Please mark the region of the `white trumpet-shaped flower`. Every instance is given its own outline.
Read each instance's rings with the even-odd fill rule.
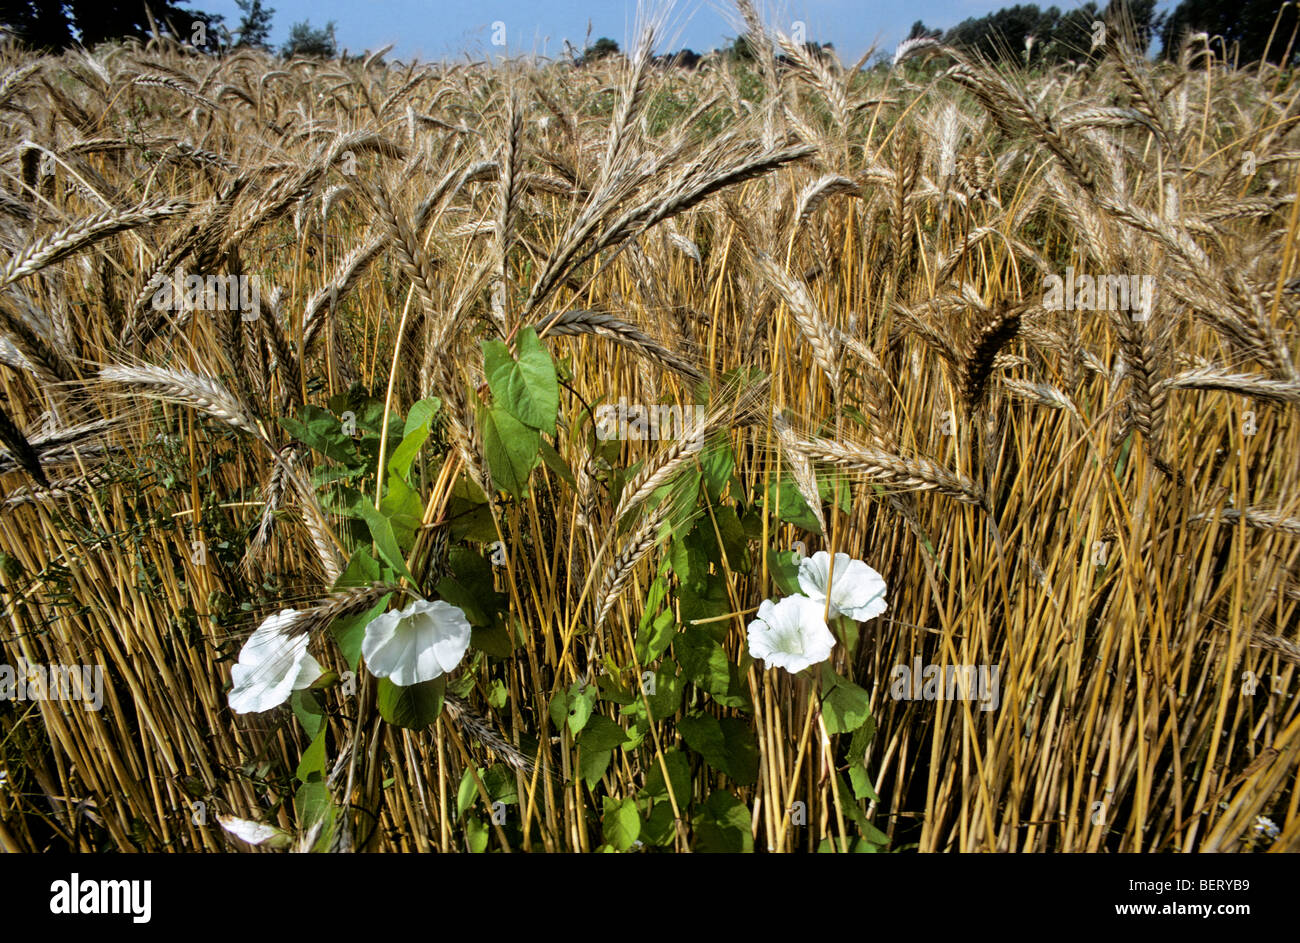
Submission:
[[[284,703],[293,691],[307,688],[324,674],[322,667],[307,651],[309,637],[305,634],[290,638],[287,632],[300,615],[296,610],[286,609],[266,619],[246,642],[231,673],[233,685],[228,700],[231,709],[238,713],[263,712]]]
[[[292,836],[284,830],[272,825],[218,813],[217,818],[222,828],[229,833],[253,846],[265,845],[276,848],[286,847],[290,842]]]
[[[748,625],[749,652],[753,657],[763,660],[765,668],[780,667],[792,673],[829,659],[836,640],[829,629],[823,616],[824,604],[802,595],[793,595],[774,603],[767,599],[761,604],[756,619]]]
[[[384,612],[367,625],[362,643],[362,652],[371,673],[379,677],[388,677],[394,684],[404,687],[431,680],[451,671],[459,664],[470,644],[471,627],[462,609],[441,600],[430,602],[419,600],[405,610]]]
[[[830,555],[825,551],[821,551],[804,559],[799,564],[798,579],[800,587],[809,598],[824,603],[829,597],[830,605],[828,615],[832,617],[842,614],[859,622],[864,622],[887,611],[887,603],[885,599],[886,585],[880,574],[861,560],[853,560],[848,554],[836,553],[832,577]]]

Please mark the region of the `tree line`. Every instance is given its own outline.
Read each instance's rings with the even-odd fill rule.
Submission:
[[[1182,0],[1171,12],[1163,13],[1156,11],[1157,0],[1112,0],[1103,7],[1092,1],[1064,12],[1054,5],[1041,10],[1036,4],[1016,4],[979,17],[968,18],[947,31],[928,28],[921,20],[914,23],[907,39],[930,38],[998,60],[1014,60],[1029,65],[1049,65],[1086,59],[1102,49],[1107,31],[1120,30],[1141,50],[1148,51],[1158,37],[1161,57],[1174,57],[1187,36],[1199,33],[1221,38],[1228,58],[1242,65],[1266,58],[1277,65],[1286,57],[1292,64],[1298,56],[1292,44],[1297,22],[1296,6],[1292,4],[1285,9],[1275,0]]]
[[[1043,9],[1034,4],[1019,4],[965,20],[945,31],[928,28],[921,20],[914,23],[907,39],[931,38],[999,60],[1013,60],[1029,65],[1049,65],[1088,58],[1099,50],[1099,25],[1123,31],[1144,52],[1159,38],[1163,56],[1174,55],[1186,36],[1201,32],[1222,39],[1228,57],[1243,65],[1267,57],[1272,63],[1295,62],[1297,54],[1291,42],[1296,28],[1297,6],[1291,3],[1284,8],[1275,0],[1183,0],[1169,13],[1156,12],[1157,0],[1109,0],[1104,7],[1091,0],[1066,12],[1053,5]],[[173,0],[0,0],[0,27],[28,47],[57,51],[79,44],[89,48],[103,41],[132,37],[143,39],[160,30],[209,48],[253,48],[271,51],[270,32],[273,11],[260,0],[236,0],[242,15],[234,30],[227,28],[223,16],[185,7]],[[333,58],[339,54],[333,21],[320,28],[304,22],[295,23],[280,53]],[[590,62],[619,52],[618,43],[603,36],[584,48],[574,60]],[[665,64],[694,67],[702,56],[688,49],[658,57]],[[754,58],[747,39],[741,36],[720,52],[731,59],[745,60]],[[831,48],[831,44],[807,43],[808,50],[816,55]],[[206,42],[194,42],[200,34]]]
[[[88,48],[105,41],[127,38],[145,39],[155,33],[163,32],[211,51],[227,48],[250,48],[271,51],[270,32],[274,9],[264,5],[263,0],[236,0],[242,15],[233,30],[227,27],[224,16],[182,6],[174,0],[33,0],[0,0],[0,26],[18,41],[30,47],[57,52],[77,44]],[[334,22],[316,28],[306,21],[292,25],[289,38],[280,51],[285,55],[310,55],[331,59],[339,54]]]

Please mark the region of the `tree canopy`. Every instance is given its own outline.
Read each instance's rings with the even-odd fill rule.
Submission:
[[[1171,13],[1163,24],[1162,38],[1166,56],[1174,54],[1187,35],[1199,32],[1222,37],[1228,48],[1228,55],[1242,65],[1263,59],[1267,47],[1269,61],[1280,64],[1296,22],[1296,7],[1293,3],[1285,11],[1277,0],[1183,0]],[[1277,21],[1277,28],[1270,47],[1268,41]],[[1296,55],[1294,49],[1291,54],[1294,62]]]
[[[32,48],[58,51],[79,43],[89,47],[108,40],[130,37],[147,38],[150,34],[149,16],[143,0],[4,0],[0,7],[0,23],[13,33],[17,40]],[[204,33],[213,33],[223,21],[223,16],[185,8],[172,0],[150,0],[149,8],[157,25],[183,40],[191,38],[194,22],[204,23]]]
[[[1280,63],[1297,20],[1294,4],[1285,9],[1275,0],[1183,0],[1169,13],[1156,13],[1156,0],[1111,0],[1103,6],[1091,0],[1065,12],[1053,5],[1043,9],[1032,3],[1005,7],[983,16],[968,18],[942,34],[918,20],[913,25],[907,39],[931,37],[996,60],[1010,60],[1032,65],[1048,65],[1087,58],[1101,51],[1093,39],[1100,34],[1095,24],[1129,33],[1133,42],[1144,51],[1158,35],[1166,58],[1174,55],[1187,36],[1199,32],[1222,38],[1228,55],[1242,65],[1262,59],[1267,48],[1269,61]]]
[[[612,55],[617,55],[620,51],[619,43],[607,37],[600,37],[585,48],[582,55],[582,61],[586,63],[595,62]]]
[[[1041,10],[1036,4],[1017,4],[977,18],[968,18],[942,35],[946,43],[999,60],[1015,60],[1029,64],[1053,64],[1089,57],[1098,47],[1093,38],[1106,35],[1095,24],[1103,25],[1106,31],[1119,30],[1130,31],[1133,41],[1144,51],[1161,24],[1163,18],[1155,12],[1156,0],[1113,0],[1103,8],[1090,1],[1064,13],[1054,5]],[[935,34],[919,21],[912,28],[911,38]]]
[[[271,19],[276,10],[262,6],[262,0],[235,0],[243,14],[236,30],[238,39],[235,45],[239,47],[268,50],[271,48],[269,43]]]
[[[336,58],[338,54],[335,22],[331,21],[321,28],[313,28],[308,20],[294,24],[291,28],[289,39],[282,48],[282,55],[287,56],[305,56],[329,59]]]

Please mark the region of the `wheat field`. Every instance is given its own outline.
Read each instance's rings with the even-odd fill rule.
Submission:
[[[9,851],[890,851],[1158,852],[1300,850],[1300,378],[1296,365],[1298,85],[1274,66],[1231,67],[1197,36],[1167,63],[1137,55],[1119,31],[1081,66],[1024,73],[921,40],[874,67],[811,53],[741,5],[755,58],[674,69],[654,60],[657,23],[644,24],[634,49],[586,66],[526,59],[434,65],[207,55],[167,38],[46,57],[0,51],[0,490],[0,664],[102,666],[102,708],[48,699],[0,701],[0,848]],[[877,569],[887,585],[886,612],[840,635],[822,669],[792,674],[751,658],[746,629],[763,601],[785,594],[801,556],[840,551]],[[400,698],[357,667],[354,633],[378,612],[419,598],[454,602],[474,624],[470,652],[425,701]],[[291,608],[326,674],[288,707],[237,715],[229,705],[232,666],[253,629]],[[934,698],[893,682],[900,666],[982,666],[995,699]],[[602,408],[625,402],[699,420],[670,437],[598,428]],[[526,364],[553,364],[554,413],[524,424],[500,374],[534,389]],[[232,834],[235,819],[272,827],[259,845]],[[189,275],[224,291],[185,299]]]

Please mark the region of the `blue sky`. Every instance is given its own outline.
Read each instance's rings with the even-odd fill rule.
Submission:
[[[492,45],[494,22],[504,23],[510,52],[562,55],[564,38],[581,47],[590,20],[593,37],[608,36],[626,47],[635,21],[637,0],[421,0],[262,0],[274,10],[272,40],[277,46],[285,41],[292,23],[308,19],[316,27],[335,20],[339,44],[354,53],[396,43],[391,58],[436,60],[461,56],[465,51],[479,55],[501,51]],[[981,15],[1020,0],[887,0],[757,0],[767,22],[791,34],[795,20],[805,23],[805,39],[832,42],[846,65],[856,59],[874,43],[890,52],[918,18],[933,28],[949,28],[967,17]],[[734,6],[725,0],[676,0],[669,10],[667,38],[660,51],[689,47],[701,53],[740,33]],[[234,0],[193,0],[193,7],[222,15],[232,30],[241,16]],[[1074,0],[1040,0],[1039,5],[1068,9],[1079,4]]]

